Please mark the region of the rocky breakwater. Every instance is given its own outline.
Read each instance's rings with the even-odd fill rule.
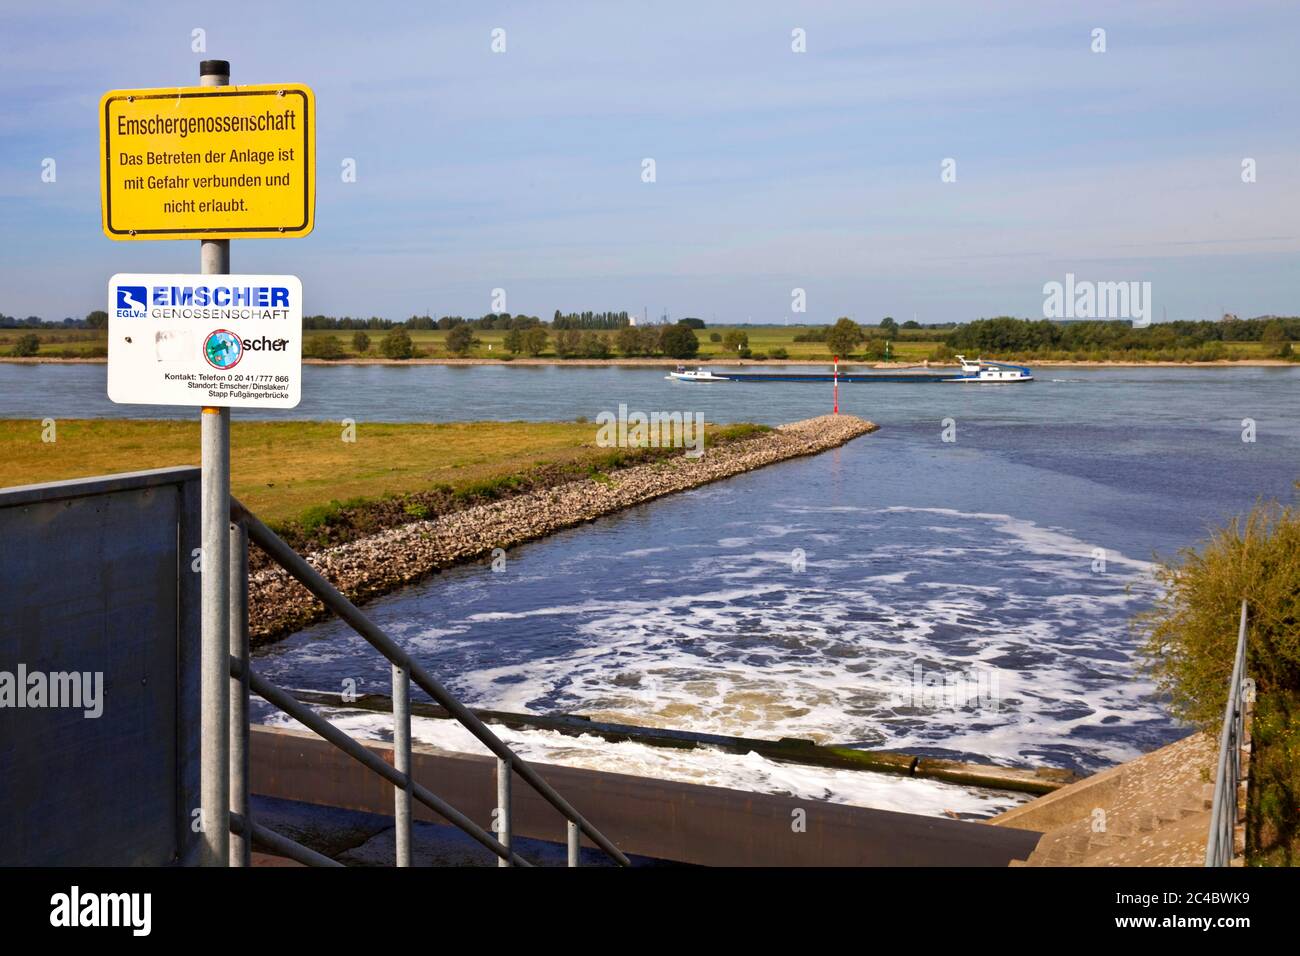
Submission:
[[[496,548],[508,548],[662,496],[696,487],[788,459],[815,454],[841,445],[878,427],[855,416],[823,416],[784,425],[746,440],[706,449],[700,458],[681,456],[625,468],[597,478],[579,480],[386,530],[362,539],[307,554],[307,561],[355,603],[389,592],[445,567],[487,557]],[[265,643],[327,616],[324,606],[277,564],[250,575],[250,635],[254,643]]]

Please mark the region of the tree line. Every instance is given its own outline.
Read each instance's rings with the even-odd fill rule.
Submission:
[[[800,326],[793,341],[823,343],[829,355],[872,360],[886,358],[889,342],[937,342],[930,359],[949,360],[955,353],[1022,358],[1130,358],[1184,360],[1208,360],[1231,357],[1230,343],[1261,343],[1264,355],[1286,358],[1294,355],[1293,342],[1300,341],[1300,317],[1272,316],[1243,319],[1229,315],[1218,321],[1180,320],[1135,327],[1128,321],[1021,319],[1005,315],[961,324],[922,325],[913,320],[900,323],[887,316],[874,325],[860,324],[845,315],[828,326]],[[453,355],[468,355],[480,342],[475,333],[503,329],[505,351],[511,356],[538,356],[553,350],[560,358],[654,357],[695,358],[700,344],[694,332],[705,329],[703,320],[688,317],[673,324],[634,326],[626,311],[565,313],[556,311],[550,323],[528,314],[489,313],[479,317],[412,315],[403,322],[379,317],[304,316],[305,330],[351,332],[353,351],[365,355],[373,347],[389,358],[412,358],[419,352],[409,333],[424,330],[446,331],[445,346]],[[40,330],[88,328],[96,331],[107,326],[107,312],[95,309],[83,318],[48,322],[35,315],[22,319],[0,313],[0,328]],[[305,356],[330,359],[345,357],[344,342],[337,336],[311,336],[305,346]],[[708,335],[729,355],[751,358],[746,332],[735,328]],[[25,354],[36,354],[40,339],[24,339],[20,347]],[[772,349],[770,358],[784,357],[784,349]],[[371,334],[382,333],[373,344]]]
[[[629,312],[600,312],[562,313],[557,309],[554,313],[551,324],[555,330],[612,330],[630,326]]]
[[[978,320],[956,327],[946,336],[945,344],[955,351],[1023,354],[1117,352],[1222,352],[1224,344],[1232,342],[1259,342],[1269,346],[1268,351],[1279,356],[1290,355],[1290,342],[1300,339],[1300,317],[1266,317],[1247,319],[1229,317],[1219,321],[1178,321],[1155,323],[1145,327],[1134,327],[1130,322],[1099,320],[1064,322],[1026,320],[1003,316]]]

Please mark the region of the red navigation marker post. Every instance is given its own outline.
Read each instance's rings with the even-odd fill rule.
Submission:
[[[837,416],[838,412],[838,355],[834,359],[834,407],[833,414]]]

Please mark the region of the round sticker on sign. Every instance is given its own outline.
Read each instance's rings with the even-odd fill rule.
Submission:
[[[209,334],[205,340],[203,346],[204,356],[209,365],[217,369],[226,370],[233,368],[239,361],[243,354],[243,343],[235,333],[223,329],[219,329]]]

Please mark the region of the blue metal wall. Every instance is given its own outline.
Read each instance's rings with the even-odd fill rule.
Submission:
[[[192,811],[199,806],[199,574],[192,569],[193,551],[199,547],[199,469],[177,468],[0,490],[0,671],[16,674],[20,663],[30,672],[103,672],[102,715],[91,720],[81,709],[0,707],[0,865],[159,865],[182,861],[195,851]]]

